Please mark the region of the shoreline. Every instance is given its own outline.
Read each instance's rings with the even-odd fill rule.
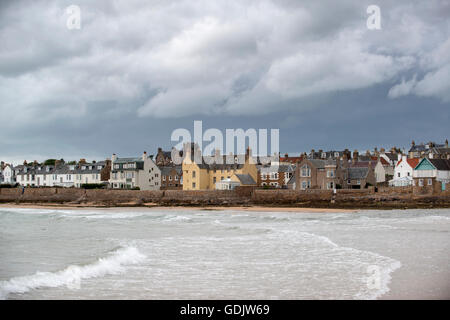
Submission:
[[[18,204],[9,203],[5,204],[0,204],[0,208],[37,209],[65,209],[76,210],[91,209],[112,211],[113,210],[142,210],[140,209],[149,210],[191,210],[214,211],[238,211],[261,212],[286,212],[309,213],[357,213],[360,209],[319,208],[299,207],[286,207],[276,206],[272,207],[268,206],[162,206],[151,203],[140,205],[142,206],[135,206],[131,204],[128,206],[107,206],[71,204],[63,205],[65,204],[57,204],[53,205],[49,204],[24,203]]]

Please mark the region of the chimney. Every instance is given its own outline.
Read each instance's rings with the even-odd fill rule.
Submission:
[[[349,159],[348,154],[347,152],[344,152],[343,157],[343,167],[346,168],[348,167],[348,163]]]
[[[161,153],[162,152],[162,148],[160,146],[158,149],[158,153]]]
[[[142,160],[146,161],[145,160],[147,159],[147,155],[146,151],[144,151],[142,156]]]
[[[366,156],[371,156],[371,154],[370,150],[366,150]]]
[[[83,158],[79,160],[80,165],[81,164],[85,164],[86,162],[87,161]]]
[[[415,141],[413,139],[411,145],[412,146],[414,147],[415,145]]]
[[[285,155],[285,158],[288,158],[288,153],[285,153],[284,157]]]
[[[404,158],[402,157],[406,157],[407,156],[402,156],[402,155],[400,152],[398,155],[398,161],[402,160]]]
[[[246,152],[245,159],[246,163],[250,158],[252,155],[252,153],[250,147],[247,147]]]
[[[117,158],[116,154],[112,154],[111,161],[114,162],[118,159]]]
[[[353,153],[352,162],[355,163],[358,161],[359,153],[357,149],[355,149]]]
[[[448,148],[448,139],[446,139],[445,142],[445,148]]]

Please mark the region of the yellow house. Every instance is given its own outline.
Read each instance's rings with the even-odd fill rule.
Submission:
[[[250,150],[247,150],[244,164],[235,163],[231,164],[226,164],[226,157],[223,155],[223,164],[206,164],[202,158],[201,163],[195,163],[188,152],[182,163],[183,177],[183,190],[214,190],[217,182],[227,179],[235,179],[235,174],[242,175],[249,174],[256,182],[257,180],[258,170],[250,154]]]

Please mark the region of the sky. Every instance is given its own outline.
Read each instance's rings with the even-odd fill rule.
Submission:
[[[261,0],[257,1],[203,0],[190,1],[154,0],[60,0],[12,1],[0,0],[0,160],[14,163],[51,158],[101,160],[115,153],[122,157],[156,153],[158,146],[170,150],[176,143],[171,141],[171,133],[179,127],[193,131],[194,120],[203,120],[203,128],[280,129],[280,153],[296,154],[313,149],[327,150],[388,148],[395,146],[408,149],[413,139],[416,143],[434,141],[441,143],[450,136],[450,0],[338,1]],[[368,29],[367,24],[369,4],[380,7],[381,29]],[[72,5],[80,7],[80,29],[67,27],[73,16],[66,8]]]

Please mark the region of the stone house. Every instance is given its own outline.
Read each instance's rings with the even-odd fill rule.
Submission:
[[[373,167],[369,165],[365,166],[354,166],[346,168],[343,168],[342,173],[341,185],[343,189],[361,189],[376,185],[376,181],[375,174]]]
[[[333,160],[311,159],[303,159],[297,166],[295,172],[296,181],[295,182],[295,186],[296,190],[315,189],[334,189],[339,181],[338,179],[339,161]]]
[[[428,192],[433,193],[448,190],[448,186],[450,182],[450,159],[431,159],[423,158],[417,165],[413,170],[413,184],[415,192],[419,192],[421,193]]]
[[[159,167],[161,171],[161,190],[182,190],[183,188],[183,182],[182,167],[181,165],[179,166],[159,166]]]
[[[282,188],[286,187],[288,182],[293,175],[295,170],[295,166],[291,164],[282,164],[278,165],[257,165],[258,170],[258,174],[257,185],[260,187],[266,187],[266,186],[278,188]]]
[[[408,153],[408,158],[421,158],[426,157],[432,159],[450,159],[450,150],[447,139],[444,144],[438,144],[434,142],[429,142],[425,144],[423,143],[416,145],[414,141],[412,141],[411,146]]]

